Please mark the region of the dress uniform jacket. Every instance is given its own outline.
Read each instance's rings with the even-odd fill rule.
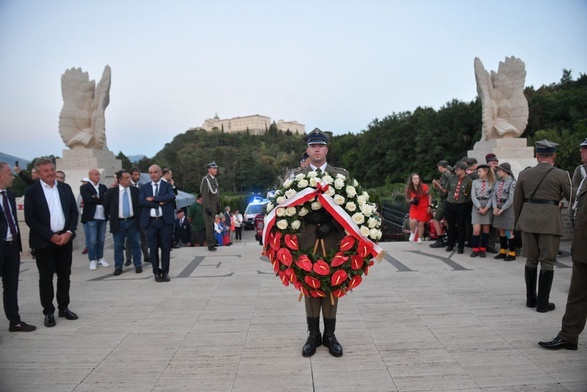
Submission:
[[[577,194],[577,201],[574,218],[575,222],[571,254],[573,262],[587,264],[587,185],[585,182],[584,184]]]
[[[317,225],[312,223],[304,222],[300,229],[298,237],[301,249],[312,249],[313,251],[316,241],[316,233]],[[334,230],[328,233],[324,238],[325,249],[327,253],[331,249],[337,247],[340,241],[344,236],[344,231],[340,225],[336,223],[337,230]],[[348,172],[344,169],[327,165],[324,171],[334,178],[337,174],[341,174],[347,177],[349,176]],[[294,176],[301,173],[306,174],[313,170],[309,167],[295,172]],[[321,254],[321,248],[319,245],[317,253]]]
[[[502,211],[501,215],[493,215],[493,226],[494,228],[506,230],[507,229],[512,230],[515,226],[515,215],[513,206],[515,190],[518,185],[516,181],[510,176],[505,179],[496,181],[494,185],[492,196],[492,206],[501,209]],[[498,199],[499,187],[502,187],[500,198]]]
[[[466,175],[462,178],[459,191],[458,199],[455,199],[455,195],[459,179],[458,175],[453,175],[450,179],[448,185],[447,192],[447,202],[455,204],[464,204],[470,202],[470,196],[472,184],[472,179]]]
[[[217,178],[208,174],[202,178],[200,187],[200,191],[202,195],[202,206],[205,214],[208,208],[211,210],[212,214],[218,214],[220,211],[220,203],[218,191],[218,182]]]
[[[516,229],[522,231],[530,233],[548,234],[562,236],[563,232],[562,218],[558,204],[563,198],[570,200],[572,188],[570,178],[567,172],[557,168],[546,162],[540,162],[534,167],[525,170],[520,173],[514,197],[514,204]],[[544,179],[531,200],[531,195],[543,177],[552,167],[552,169]]]

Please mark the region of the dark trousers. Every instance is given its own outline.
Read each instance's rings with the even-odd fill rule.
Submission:
[[[214,246],[215,242],[214,235],[214,215],[208,215],[208,214],[204,212],[204,217],[206,232],[206,237],[207,245],[210,246]],[[218,245],[222,245],[221,243]]]
[[[149,260],[150,258],[149,253],[149,249],[147,239],[144,231],[141,227],[139,230],[140,240],[140,248],[142,253],[145,260]],[[131,260],[133,256],[133,248],[129,238],[127,238],[125,245],[125,254],[126,260]]]
[[[154,276],[163,273],[169,274],[170,262],[170,255],[171,249],[173,224],[167,224],[161,219],[150,218],[149,224],[145,229],[149,246],[151,263],[153,268]],[[159,256],[159,249],[161,249],[161,259]]]
[[[72,241],[69,241],[66,245],[60,246],[51,243],[46,247],[42,249],[36,249],[36,262],[39,273],[39,287],[40,299],[44,315],[52,314],[56,311],[53,303],[53,299],[55,295],[53,283],[53,275],[57,274],[57,288],[56,297],[59,310],[64,310],[68,308],[70,301],[69,291],[72,260]]]
[[[448,246],[454,246],[458,241],[458,249],[463,250],[465,239],[466,227],[467,204],[459,204],[447,202],[446,209],[445,218],[447,222],[448,230]]]
[[[587,263],[573,262],[573,268],[570,286],[567,301],[565,313],[562,320],[562,328],[558,335],[559,337],[568,342],[578,344],[578,338],[585,327],[587,316]]]
[[[238,240],[242,240],[242,227],[235,227],[235,239]]]
[[[1,253],[0,254],[0,275],[2,276],[3,292],[3,305],[5,314],[11,325],[15,325],[21,322],[19,314],[18,299],[17,293],[18,291],[19,276],[20,260],[20,253],[18,244],[16,242],[12,243],[5,242]]]

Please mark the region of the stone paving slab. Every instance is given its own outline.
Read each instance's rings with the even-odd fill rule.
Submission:
[[[536,342],[553,338],[559,330],[571,274],[568,242],[561,245],[566,251],[558,260],[551,298],[558,308],[543,315],[525,307],[524,260],[509,262],[475,258],[430,248],[426,242],[420,245],[406,242],[380,244],[389,255],[372,268],[360,287],[339,301],[337,336],[344,348],[344,357],[334,359],[323,346],[311,359],[302,357],[301,348],[306,338],[304,306],[293,287],[283,287],[261,255],[251,231],[244,233],[245,240],[212,253],[203,248],[183,248],[172,251],[171,283],[154,283],[149,264],[144,264],[144,273],[135,275],[133,267],[126,267],[123,275],[113,277],[113,267],[89,271],[86,256],[74,254],[70,306],[80,317],[76,322],[58,318],[56,328],[45,328],[38,298],[36,267],[33,260],[23,256],[19,297],[22,319],[39,327],[34,333],[9,333],[7,320],[0,329],[0,392],[43,391],[288,391],[460,391],[508,392],[513,391],[587,391],[587,347],[582,341],[578,351],[551,352],[540,348]]]

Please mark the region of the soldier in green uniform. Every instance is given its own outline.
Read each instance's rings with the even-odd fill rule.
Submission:
[[[220,212],[219,188],[217,179],[218,167],[214,161],[211,161],[207,166],[208,174],[201,179],[200,192],[202,196],[202,208],[204,212],[204,216],[206,231],[206,239],[209,251],[216,251],[214,236],[214,216]]]
[[[468,166],[465,162],[460,161],[455,164],[455,174],[450,179],[447,191],[446,217],[448,228],[448,244],[446,251],[450,252],[454,250],[454,247],[458,240],[458,254],[464,254],[466,225],[471,223],[466,221],[468,204],[470,201],[470,193],[473,180],[466,173]]]
[[[578,346],[578,338],[585,327],[587,316],[587,180],[582,180],[579,184],[577,192],[577,198],[574,204],[574,229],[571,253],[573,263],[573,267],[565,313],[562,319],[562,327],[557,336],[552,341],[546,342],[539,342],[539,345],[547,349],[556,350],[560,349],[577,350]],[[587,139],[581,146],[583,156],[587,150]]]
[[[553,267],[560,246],[560,238],[563,234],[562,220],[559,205],[560,201],[564,198],[570,201],[572,192],[571,180],[568,172],[554,167],[557,143],[546,140],[536,142],[536,156],[538,164],[521,172],[515,189],[514,198],[515,228],[522,232],[522,237],[525,254],[527,258],[525,268],[526,292],[527,296],[526,307],[536,307],[537,312],[544,313],[555,309],[555,305],[549,302],[549,297],[552,285],[554,272]],[[538,279],[538,294],[536,294],[537,267],[540,262],[541,267]]]
[[[328,347],[331,355],[338,357],[343,355],[342,347],[335,337],[335,332],[338,298],[334,298],[334,306],[329,298],[305,297],[305,306],[309,335],[302,351],[302,356],[309,357],[316,353],[316,348],[323,344]],[[318,239],[323,239],[327,253],[333,248],[338,248],[341,241],[345,234],[341,226],[323,208],[305,216],[298,238],[301,249],[315,248],[315,244]],[[294,176],[301,173],[306,174],[311,171],[315,171],[320,174],[326,172],[334,178],[338,173],[348,177],[348,172],[344,169],[331,166],[326,161],[328,138],[322,131],[316,128],[306,137],[307,145],[307,151],[310,161],[308,167],[301,169],[294,173]],[[324,326],[324,334],[322,340],[319,325],[321,311],[323,316]]]
[[[439,180],[434,179],[432,182],[434,188],[438,190],[440,194],[440,200],[435,212],[433,222],[438,238],[436,242],[430,245],[431,248],[441,248],[446,246],[445,239],[446,235],[440,233],[444,233],[444,229],[441,225],[441,221],[445,216],[448,184],[452,175],[449,169],[449,163],[445,160],[440,160],[437,165],[438,171],[442,174]]]

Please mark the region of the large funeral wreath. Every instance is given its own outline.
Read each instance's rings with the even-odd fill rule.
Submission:
[[[316,297],[341,297],[361,283],[363,275],[367,276],[374,259],[380,260],[384,253],[376,243],[381,237],[381,220],[376,210],[376,205],[369,201],[369,196],[360,186],[356,180],[340,174],[333,177],[326,172],[319,174],[313,170],[306,174],[301,173],[287,180],[268,203],[263,236],[264,242],[264,254],[269,258],[275,272],[285,286],[292,284],[294,288],[300,291],[300,300],[302,295]],[[344,229],[346,234],[336,249],[325,249],[323,241],[317,240],[312,248],[300,249],[297,236],[304,224],[304,216],[324,208]]]

